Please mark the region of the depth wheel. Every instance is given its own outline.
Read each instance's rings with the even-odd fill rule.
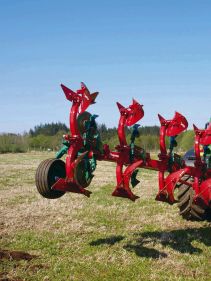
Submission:
[[[91,114],[89,112],[85,111],[84,112],[78,115],[77,120],[78,129],[81,135],[84,135],[82,134],[86,131],[86,127],[85,125],[86,121],[89,121],[91,116]]]
[[[84,188],[88,187],[90,185],[92,178],[91,172],[89,172],[91,168],[90,165],[89,161],[87,161],[84,159],[82,159],[77,165],[75,168],[74,173],[74,177],[78,185],[83,187]]]
[[[187,220],[197,221],[201,221],[206,220],[206,210],[200,206],[195,204],[193,200],[194,196],[194,192],[193,188],[189,185],[184,183],[184,184],[177,184],[178,192],[177,196],[178,200],[178,204],[179,212],[182,217]],[[182,180],[187,182],[187,183],[192,181],[192,177],[185,175],[182,179]]]
[[[44,197],[50,199],[55,199],[60,197],[65,194],[64,193],[64,192],[56,190],[51,189],[52,185],[56,182],[57,178],[65,178],[66,174],[65,168],[65,164],[62,160],[56,159],[48,159],[41,162],[37,169],[35,177],[36,186],[39,193]]]

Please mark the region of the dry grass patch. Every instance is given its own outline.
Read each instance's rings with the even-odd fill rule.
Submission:
[[[157,174],[151,171],[141,170],[138,175],[140,183],[133,192],[141,197],[134,203],[128,200],[112,197],[111,194],[115,185],[115,164],[106,162],[99,162],[90,189],[93,193],[90,199],[78,194],[67,194],[59,199],[53,200],[48,200],[41,197],[36,190],[34,183],[34,173],[41,160],[54,157],[52,153],[40,153],[13,154],[0,155],[0,250],[6,252],[21,251],[37,258],[29,260],[17,260],[2,258],[0,262],[0,280],[44,280],[63,281],[72,280],[97,280],[168,280],[211,280],[211,228],[209,223],[203,222],[188,222],[179,217],[177,207],[154,201],[157,190]]]

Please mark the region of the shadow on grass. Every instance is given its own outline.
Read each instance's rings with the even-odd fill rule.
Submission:
[[[198,248],[197,246],[193,245],[193,242],[197,242],[205,245],[206,246],[211,246],[211,227],[203,227],[201,228],[193,228],[183,229],[168,231],[151,231],[136,233],[133,234],[133,239],[123,246],[124,249],[130,252],[133,252],[139,257],[158,259],[164,258],[168,256],[164,251],[160,251],[154,248],[158,245],[162,245],[164,250],[166,248],[170,248],[178,252],[183,253],[194,254],[198,254],[202,253],[202,249]],[[95,240],[89,243],[92,246],[109,245],[111,246],[117,243],[122,241],[125,237],[121,236],[111,236],[109,237]]]
[[[164,252],[159,251],[153,248],[146,247],[142,245],[137,243],[138,244],[128,244],[123,247],[124,249],[128,251],[133,252],[139,257],[149,258],[158,259],[159,259],[167,257],[167,254]]]
[[[142,232],[134,234],[135,239],[123,247],[127,250],[134,252],[137,256],[142,257],[148,257],[156,259],[159,258],[167,257],[166,253],[158,251],[151,247],[155,246],[160,243],[163,247],[169,247],[178,252],[183,253],[194,254],[198,254],[202,252],[202,250],[191,243],[194,241],[204,244],[206,246],[211,246],[211,227],[205,227],[203,228],[191,228],[179,230],[166,231],[162,231]],[[150,245],[150,247],[147,246]]]
[[[90,245],[93,246],[97,246],[105,244],[109,245],[113,245],[119,242],[124,239],[124,237],[120,235],[118,236],[111,236],[103,239],[103,238],[95,240],[95,241],[90,242]]]

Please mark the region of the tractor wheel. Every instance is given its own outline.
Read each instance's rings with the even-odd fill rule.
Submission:
[[[41,162],[37,169],[35,177],[36,186],[39,193],[44,197],[50,199],[55,199],[60,197],[65,194],[64,193],[64,192],[56,190],[51,189],[52,185],[56,182],[57,178],[65,178],[66,174],[65,168],[65,164],[62,160],[56,159],[48,159]]]
[[[193,200],[194,196],[194,192],[193,188],[189,185],[183,184],[178,184],[177,186],[178,190],[178,194],[177,195],[179,212],[182,217],[187,220],[198,221],[206,220],[206,210],[200,206],[195,204]],[[182,179],[182,180],[187,182],[187,183],[192,181],[192,177],[185,175]]]

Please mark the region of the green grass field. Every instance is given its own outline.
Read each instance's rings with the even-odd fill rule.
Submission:
[[[89,188],[93,193],[90,199],[78,194],[67,194],[56,200],[48,200],[41,197],[36,190],[34,180],[35,171],[41,160],[53,157],[52,153],[26,153],[24,154],[10,154],[0,155],[0,280],[15,281],[31,280],[56,281],[78,280],[82,281],[117,280],[211,280],[211,225],[207,222],[188,222],[179,217],[177,207],[154,201],[158,187],[156,173],[144,170],[139,172],[140,183],[134,192],[141,198],[134,203],[126,199],[117,198],[110,196],[115,185],[115,164],[99,162],[92,184]]]

